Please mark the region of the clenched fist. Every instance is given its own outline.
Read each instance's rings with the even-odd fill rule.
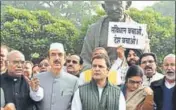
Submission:
[[[124,49],[123,45],[120,45],[118,46],[116,52],[117,50],[117,55],[120,59],[124,60],[123,59],[125,55],[124,56],[125,47]]]

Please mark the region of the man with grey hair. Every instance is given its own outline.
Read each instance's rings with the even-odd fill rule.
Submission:
[[[36,75],[40,82],[40,86],[44,89],[44,97],[42,101],[38,103],[37,102],[38,108],[38,110],[70,110],[71,106],[72,97],[74,93],[78,87],[78,78],[64,71],[63,66],[65,62],[65,53],[64,49],[63,44],[59,43],[52,43],[50,46],[50,48],[48,54],[49,63],[51,67],[49,71],[43,72]]]
[[[176,83],[175,79],[176,81],[175,60],[175,56],[174,54],[170,54],[166,56],[165,57],[163,61],[163,72],[165,76],[165,77],[159,80],[152,83],[151,84],[151,88],[153,89],[154,93],[154,100],[156,104],[157,108],[157,110],[176,110],[176,103],[175,105],[176,99]]]
[[[87,31],[81,53],[81,57],[83,58],[84,62],[84,68],[89,64],[91,64],[91,55],[94,48],[99,47],[104,47],[106,50],[110,59],[111,63],[115,61],[117,58],[118,57],[116,52],[116,48],[114,47],[108,47],[107,43],[108,39],[108,32],[109,22],[120,22],[135,23],[135,24],[137,23],[133,21],[124,11],[128,9],[131,6],[132,2],[130,1],[123,1],[115,0],[113,1],[105,1],[102,5],[102,6],[107,14],[107,15],[104,16],[99,20],[95,23],[90,26]],[[148,37],[146,32],[146,38],[148,41]],[[146,44],[146,46],[146,47],[150,47],[148,45],[150,44]],[[147,48],[145,50],[145,51],[149,51],[149,49]]]
[[[12,51],[8,53],[7,58],[6,65],[7,63],[7,72],[3,74],[2,73],[1,80],[1,85],[0,85],[4,91],[5,103],[6,104],[10,103],[14,103],[16,110],[34,110],[36,101],[43,99],[37,98],[38,100],[35,100],[36,98],[34,98],[38,96],[34,95],[31,96],[31,94],[38,94],[41,92],[42,94],[43,89],[40,87],[39,86],[36,79],[34,81],[33,79],[28,82],[26,81],[24,75],[23,77],[24,71],[25,56],[20,51],[16,50],[12,50]],[[37,90],[34,88],[37,87]],[[42,97],[42,95],[40,96]]]

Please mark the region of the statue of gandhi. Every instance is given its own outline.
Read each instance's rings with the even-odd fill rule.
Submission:
[[[90,26],[87,31],[83,45],[81,53],[81,56],[84,60],[84,66],[83,70],[85,70],[91,68],[91,61],[92,51],[97,47],[104,47],[106,50],[109,56],[111,62],[113,62],[118,58],[116,50],[117,48],[112,47],[108,47],[107,45],[108,37],[108,29],[109,23],[110,21],[119,22],[128,22],[137,23],[131,19],[124,11],[128,9],[131,6],[132,2],[133,1],[120,1],[116,0],[114,1],[104,1],[104,3],[102,3],[102,7],[103,7],[107,15],[106,15],[101,18],[95,23]],[[146,36],[147,38],[149,37],[147,36]]]

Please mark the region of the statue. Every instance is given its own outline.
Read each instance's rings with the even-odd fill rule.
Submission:
[[[107,15],[106,15],[101,18],[95,23],[90,26],[87,31],[81,53],[81,56],[84,60],[84,66],[83,70],[85,70],[91,68],[91,61],[92,51],[97,47],[104,47],[108,53],[109,57],[111,62],[115,61],[117,58],[117,54],[116,49],[118,48],[110,47],[107,46],[108,36],[108,29],[109,23],[110,21],[119,22],[124,22],[137,23],[131,19],[129,15],[127,15],[124,11],[128,9],[131,6],[132,2],[133,1],[121,1],[115,0],[117,1],[104,1],[104,3],[102,5]],[[147,38],[149,37],[147,36],[146,36]]]

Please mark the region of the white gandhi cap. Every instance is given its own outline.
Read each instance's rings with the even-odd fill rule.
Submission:
[[[53,43],[50,45],[50,49],[48,50],[58,50],[63,53],[65,53],[64,48],[62,43]]]

